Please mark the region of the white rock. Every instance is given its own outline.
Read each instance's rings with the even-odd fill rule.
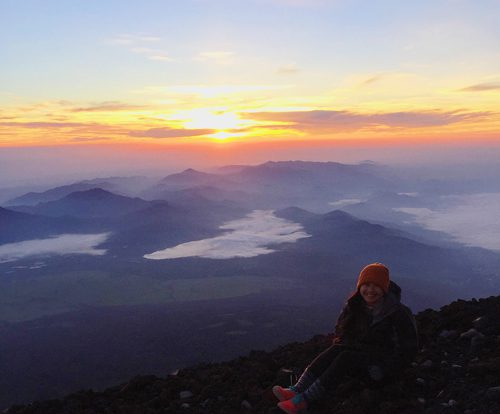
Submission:
[[[245,410],[250,410],[252,409],[252,405],[246,400],[243,400],[241,404],[241,408]]]
[[[492,387],[487,390],[486,394],[486,398],[490,400],[500,400],[500,387],[498,386],[496,387]]]
[[[481,336],[482,334],[475,329],[473,328],[472,328],[467,331],[461,334],[460,337],[461,338],[467,339],[472,338],[476,336]]]
[[[185,391],[181,391],[179,394],[180,399],[188,399],[192,397],[193,397],[194,394],[191,391],[187,390]]]

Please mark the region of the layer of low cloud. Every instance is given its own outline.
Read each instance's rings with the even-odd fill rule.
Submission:
[[[225,234],[212,238],[180,244],[174,247],[158,251],[145,255],[145,258],[154,260],[171,259],[195,256],[214,259],[227,259],[237,257],[252,257],[273,252],[275,251],[267,246],[283,243],[290,243],[302,238],[310,237],[299,224],[276,217],[271,210],[257,210],[242,219],[231,221],[219,228],[229,231]]]
[[[136,137],[159,138],[170,138],[189,137],[206,135],[211,134],[217,131],[210,129],[179,129],[164,127],[162,128],[155,128],[139,131],[133,131],[129,132],[129,136]]]
[[[28,240],[19,242],[0,245],[0,263],[13,261],[32,256],[49,256],[74,254],[103,255],[106,253],[106,249],[97,249],[96,247],[105,242],[110,233],[101,233],[99,234],[64,234],[45,239]]]
[[[500,221],[498,213],[498,207],[500,204],[500,193],[486,193],[461,196],[450,196],[443,200],[447,204],[439,210],[433,210],[426,208],[397,208],[396,211],[402,212],[412,215],[414,221],[427,229],[444,232],[450,235],[458,241],[470,246],[482,247],[488,249],[500,251]]]
[[[416,197],[420,194],[417,192],[401,192],[397,193],[397,195],[404,196],[412,197]]]
[[[402,112],[398,112],[371,114],[364,114],[348,111],[320,110],[314,110],[312,111],[269,112],[243,113],[244,117],[262,121],[287,122],[290,128],[302,130],[333,130],[350,131],[372,127],[389,127],[412,128],[442,126],[472,120],[478,120],[486,117],[491,114],[487,112],[459,112],[455,111],[447,112],[442,111]]]
[[[331,202],[328,204],[336,208],[342,208],[350,205],[354,205],[365,201],[367,200],[357,199],[341,199],[343,200],[338,200],[334,202]]]

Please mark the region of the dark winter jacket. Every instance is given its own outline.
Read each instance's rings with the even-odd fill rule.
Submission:
[[[410,309],[400,302],[401,290],[399,286],[391,281],[388,292],[384,297],[384,302],[378,315],[372,316],[358,290],[349,300],[338,318],[335,330],[334,343],[343,345],[366,352],[380,363],[386,373],[395,373],[409,364],[415,357],[418,347],[418,339],[415,321]]]

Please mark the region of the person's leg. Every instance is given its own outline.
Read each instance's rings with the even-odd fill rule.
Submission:
[[[287,388],[279,386],[274,386],[272,390],[274,395],[278,398],[279,401],[286,401],[307,390],[317,379],[332,363],[339,354],[345,348],[340,345],[332,345],[316,357],[303,372],[296,383],[290,387]]]
[[[348,350],[344,350],[338,354],[332,362],[303,393],[306,400],[309,402],[319,399],[323,396],[327,388],[336,388],[348,375],[358,377],[367,374],[368,367],[370,364],[370,359],[367,353],[356,351]]]
[[[317,379],[327,370],[342,351],[345,351],[345,347],[338,345],[332,345],[316,357],[306,368],[301,376],[293,387],[296,392],[303,392],[309,388],[314,382]]]

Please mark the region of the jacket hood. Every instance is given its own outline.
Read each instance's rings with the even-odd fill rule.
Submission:
[[[385,318],[390,315],[398,309],[401,303],[401,288],[395,282],[391,281],[389,287],[389,292],[385,295],[383,304],[380,313],[374,317],[373,323],[377,323]]]
[[[390,281],[388,293],[388,295],[394,295],[396,300],[401,301],[401,289],[399,285],[392,281]]]

